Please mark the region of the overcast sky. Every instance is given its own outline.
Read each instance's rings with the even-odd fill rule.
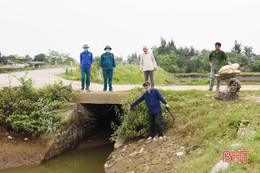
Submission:
[[[233,47],[235,39],[247,46],[252,46],[255,52],[260,54],[260,24],[259,20],[260,0],[147,0],[0,0],[0,50],[3,54],[8,55],[13,54],[24,55],[28,54],[32,56],[39,53],[47,53],[48,49],[69,53],[77,60],[82,49],[82,45],[86,43],[91,47],[90,49],[95,56],[100,55],[107,44],[111,45],[113,54],[126,57],[126,56],[136,51],[140,53],[144,44],[150,47],[160,44],[160,37],[164,37],[168,40],[173,39],[177,46],[193,46],[197,49],[213,49],[216,41],[222,42],[222,50],[228,51]]]

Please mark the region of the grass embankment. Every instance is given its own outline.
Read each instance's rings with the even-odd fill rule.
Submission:
[[[192,76],[193,77],[197,77],[195,78],[208,76],[211,74],[189,73],[182,73],[174,74],[167,72],[161,68],[157,68],[159,69],[155,72],[155,81],[156,85],[170,85],[174,84],[181,85],[209,85],[210,83],[210,79],[205,80],[191,81]],[[139,67],[138,65],[132,66],[134,65],[128,65],[124,66],[121,66],[117,67],[117,71],[116,75],[114,75],[113,79],[113,83],[116,84],[138,84],[142,83],[144,79],[143,74],[139,74]],[[60,74],[58,75],[68,80],[73,80],[80,81],[81,76],[80,71],[79,69],[78,69],[74,71],[70,71],[69,74],[64,73]],[[97,78],[97,73],[98,69],[93,67],[92,71],[92,75],[91,82],[99,83],[103,83],[103,75],[101,80]],[[241,76],[260,76],[260,73],[249,73],[245,72],[247,73],[241,73]],[[260,83],[260,82],[242,82],[242,85],[259,85]],[[183,77],[187,78],[184,82],[180,82],[176,77]],[[222,82],[221,85],[226,85],[226,82]],[[215,85],[217,83],[216,79],[215,81]],[[95,66],[97,65],[92,65]]]
[[[191,76],[195,77],[199,77],[208,76],[211,74],[209,73],[175,73],[173,74],[177,77],[193,77]],[[243,72],[239,75],[242,76],[260,76],[260,72]]]
[[[137,65],[128,65],[124,66],[120,66],[116,68],[116,73],[113,77],[113,84],[140,84],[144,82],[144,75],[140,73],[140,67]],[[172,74],[168,72],[159,67],[155,73],[155,81],[157,85],[169,85],[176,84],[178,83],[178,79]],[[75,71],[69,72],[69,74],[63,73],[58,76],[60,76],[68,80],[75,80],[79,81],[81,77],[80,70],[78,69]],[[103,83],[103,75],[101,80],[97,78],[97,69],[93,68],[92,73],[92,77],[91,82],[99,83]]]
[[[175,73],[174,75],[177,77],[182,77],[186,80],[178,84],[181,85],[208,85],[210,84],[210,80],[209,78],[206,80],[202,80],[202,78],[209,77],[210,75],[210,73],[204,73],[206,74],[200,73]],[[239,75],[240,77],[247,76],[253,76],[251,77],[257,76],[255,77],[260,76],[260,73],[258,72],[243,72]],[[251,81],[253,82],[241,82],[242,85],[260,85],[260,82],[255,82]],[[195,81],[190,80],[193,78],[199,78],[199,80]],[[226,85],[226,82],[221,82],[221,85]],[[215,81],[215,85],[217,83],[216,79]]]
[[[168,147],[169,141],[166,141],[160,145],[155,143],[153,156],[150,162],[156,162],[158,159],[158,164],[163,168],[170,165],[163,165],[164,161],[170,160],[175,156],[171,156],[173,151],[178,152],[181,146],[185,147],[183,156],[170,164],[175,172],[209,172],[214,165],[222,159],[222,152],[226,150],[235,150],[237,154],[237,150],[250,150],[247,163],[230,163],[229,172],[256,172],[260,170],[260,133],[259,129],[260,117],[260,113],[259,109],[260,105],[260,91],[240,91],[241,100],[231,102],[216,100],[212,92],[192,90],[180,91],[161,90],[162,94],[167,101],[175,118],[175,122],[170,122],[165,134],[174,142],[172,146]],[[125,136],[129,138],[133,138],[147,136],[147,115],[144,101],[129,113],[125,112],[125,116],[121,118],[123,122],[120,128],[114,135]],[[143,92],[143,88],[132,90],[129,98],[123,108],[126,108],[127,104],[138,98]],[[249,129],[245,132],[246,136],[243,138],[237,138],[237,131],[240,124],[245,120],[247,121],[243,124]],[[234,149],[230,145],[236,143],[243,144]],[[248,99],[252,94],[258,101]],[[137,141],[135,145],[140,145]],[[145,154],[141,158],[145,158]]]

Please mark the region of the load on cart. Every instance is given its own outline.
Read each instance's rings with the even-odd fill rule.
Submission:
[[[219,71],[219,73],[215,75],[218,80],[225,81],[227,82],[227,86],[224,90],[220,91],[220,90],[216,93],[215,98],[223,100],[227,100],[231,101],[238,100],[239,98],[239,91],[241,87],[240,81],[239,81],[237,76],[242,72],[239,69],[238,71],[239,65],[240,64],[235,63],[231,65],[229,65],[223,66]]]

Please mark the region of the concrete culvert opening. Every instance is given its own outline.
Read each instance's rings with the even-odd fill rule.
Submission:
[[[115,122],[117,124],[121,123],[117,120],[116,110],[115,112],[115,107],[118,107],[120,111],[121,109],[121,105],[115,104],[80,104],[83,109],[84,110],[79,113],[82,114],[88,114],[90,119],[87,120],[85,119],[81,121],[81,127],[85,129],[85,133],[83,133],[82,140],[82,141],[79,146],[80,149],[87,148],[95,147],[105,145],[111,145],[115,144],[108,138],[110,138],[113,131],[111,127],[111,122]],[[81,116],[81,118],[87,117],[85,116]]]

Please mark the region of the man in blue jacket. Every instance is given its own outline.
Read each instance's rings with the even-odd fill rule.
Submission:
[[[109,91],[113,91],[112,84],[113,73],[117,72],[116,71],[116,65],[114,56],[111,52],[112,48],[110,46],[106,46],[104,50],[106,51],[105,53],[101,55],[100,68],[100,74],[103,68],[104,87],[103,90],[104,91],[108,90],[107,89],[107,77],[109,80]]]
[[[150,87],[150,83],[147,81],[145,81],[143,85],[144,87],[145,93],[131,105],[128,105],[128,110],[135,106],[144,100],[145,100],[146,104],[147,104],[149,116],[150,127],[149,131],[150,135],[151,136],[147,139],[150,140],[155,137],[156,133],[155,130],[155,126],[156,126],[158,133],[159,139],[162,139],[163,135],[162,122],[162,109],[160,103],[160,101],[165,104],[167,108],[169,108],[168,104],[157,89],[154,89]]]
[[[90,80],[91,66],[93,62],[93,57],[92,53],[88,50],[89,48],[90,47],[86,44],[84,45],[83,46],[84,51],[80,54],[80,59],[81,75],[81,85],[82,85],[81,89],[84,90],[85,80],[85,76],[87,76],[86,83],[86,90],[89,90],[90,84]]]

